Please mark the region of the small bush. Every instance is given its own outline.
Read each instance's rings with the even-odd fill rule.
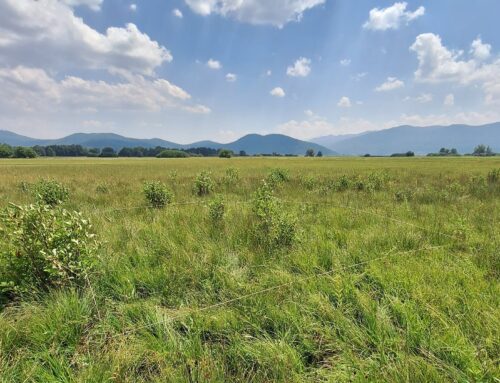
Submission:
[[[275,186],[289,181],[290,179],[289,173],[288,170],[279,168],[275,168],[270,171],[268,175],[266,180],[268,185],[273,186]]]
[[[213,181],[211,173],[206,171],[203,171],[197,175],[194,185],[194,193],[198,195],[199,196],[204,196],[209,194],[213,192],[214,186],[214,181]]]
[[[214,225],[220,225],[223,223],[225,211],[225,206],[223,198],[220,195],[216,197],[208,204],[209,212],[209,217],[211,221]]]
[[[258,243],[270,250],[281,247],[287,247],[292,246],[296,238],[297,226],[297,218],[287,213],[278,199],[274,196],[272,187],[265,182],[254,194],[253,211],[257,219],[257,223],[255,229],[255,235]]]
[[[351,182],[348,176],[344,175],[343,175],[336,181],[335,188],[338,191],[344,191],[350,188]]]
[[[166,185],[158,181],[144,183],[143,191],[146,199],[149,205],[154,208],[160,209],[164,207],[173,201],[173,194],[166,186]]]
[[[395,192],[394,197],[397,202],[407,202],[413,199],[414,194],[413,191],[406,189],[404,190],[399,190]]]
[[[60,204],[66,201],[69,196],[69,192],[67,188],[62,184],[54,180],[45,180],[41,179],[33,187],[33,192],[37,201],[42,204],[53,206]]]
[[[4,295],[14,295],[31,292],[41,289],[45,290],[52,287],[73,286],[79,286],[83,284],[84,278],[94,265],[99,244],[92,230],[91,223],[78,212],[72,212],[59,208],[52,208],[46,205],[13,206],[5,210],[1,215],[1,221],[0,234],[4,240],[0,248],[0,264],[6,265],[0,272],[0,279]]]
[[[231,150],[225,149],[221,149],[218,154],[219,157],[222,158],[231,158],[233,156],[233,152]]]

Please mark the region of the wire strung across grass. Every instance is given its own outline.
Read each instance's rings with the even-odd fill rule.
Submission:
[[[256,296],[291,286],[297,283],[307,281],[324,276],[330,275],[336,272],[344,271],[375,262],[376,261],[387,259],[394,256],[414,253],[422,251],[430,251],[446,247],[446,245],[436,246],[424,247],[412,250],[395,252],[395,249],[388,250],[385,255],[368,260],[360,262],[347,266],[295,279],[289,282],[273,286],[253,292],[210,305],[202,307],[189,309],[189,308],[182,312],[171,315],[166,314],[164,319],[173,321],[189,315],[197,314],[228,305]],[[146,329],[155,325],[161,324],[165,322],[165,320],[148,323],[147,325],[136,326],[132,329],[122,331],[118,334],[110,335],[113,338],[126,335],[138,330]]]
[[[422,226],[406,221],[395,218],[372,211],[356,208],[352,206],[346,205],[335,204],[330,201],[322,201],[316,202],[304,201],[282,200],[280,201],[286,204],[309,205],[326,205],[332,208],[344,209],[375,216],[395,222],[420,229],[427,232],[430,232],[448,237],[454,239],[456,236],[440,231],[436,231],[435,229]],[[155,207],[148,205],[141,205],[132,207],[109,209],[98,211],[103,214],[119,211],[137,210],[151,208]],[[204,206],[204,201],[186,201],[188,202],[173,203],[166,205],[172,207],[180,206],[197,205]],[[224,203],[235,205],[251,204],[253,201],[227,201]]]

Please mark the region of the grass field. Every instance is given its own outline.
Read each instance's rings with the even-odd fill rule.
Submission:
[[[0,161],[0,205],[33,203],[30,186],[41,178],[56,179],[71,190],[65,209],[78,210],[90,219],[101,245],[96,264],[85,287],[36,291],[5,303],[0,309],[0,382],[439,382],[498,382],[500,353],[500,181],[486,178],[489,172],[500,167],[500,158],[460,158],[250,158],[216,159],[196,158],[173,160],[145,159],[48,159]],[[295,222],[292,239],[272,248],[262,245],[259,222],[255,212],[255,193],[274,168],[286,169],[290,179],[273,186],[285,221]],[[144,181],[162,180],[175,195],[173,203],[161,210],[148,208],[142,190]],[[211,171],[216,190],[203,198],[192,192],[196,175],[205,169]],[[225,209],[223,220],[213,223],[207,206],[217,194],[222,196]]]

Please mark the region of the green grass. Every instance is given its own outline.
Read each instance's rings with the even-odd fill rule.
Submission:
[[[71,190],[64,207],[81,211],[91,220],[103,246],[88,288],[38,292],[0,307],[0,383],[9,382],[435,382],[498,382],[500,350],[500,247],[499,210],[500,183],[487,184],[486,173],[500,166],[500,158],[321,158],[244,158],[222,159],[191,158],[187,159],[48,159],[0,161],[0,206],[34,202],[28,186],[41,178],[56,179]],[[288,170],[291,179],[275,189],[285,211],[298,218],[298,237],[291,248],[263,249],[254,239],[256,221],[249,201],[271,169],[279,167]],[[214,225],[207,209],[215,194],[199,198],[192,190],[197,173],[211,170],[216,192],[224,198],[225,215],[223,225]],[[161,210],[147,208],[142,190],[144,181],[162,181],[175,193],[174,204]],[[337,186],[341,175],[363,182],[364,190],[351,186],[341,191]],[[374,174],[385,180],[378,190],[365,190]],[[227,167],[239,170],[239,178],[226,179]]]

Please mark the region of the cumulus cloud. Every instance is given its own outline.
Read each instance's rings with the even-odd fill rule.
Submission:
[[[307,77],[311,71],[311,60],[307,58],[301,57],[295,62],[293,66],[289,66],[287,69],[287,75],[293,77]]]
[[[415,97],[411,97],[409,96],[404,99],[404,101],[414,101],[423,104],[431,102],[433,99],[433,95],[429,93],[423,93]]]
[[[379,86],[375,88],[375,91],[380,92],[392,91],[393,90],[404,87],[404,82],[394,77],[388,77],[386,81]]]
[[[406,10],[408,5],[406,2],[397,2],[389,7],[380,9],[376,7],[369,12],[369,19],[363,26],[363,28],[373,30],[379,30],[398,29],[403,24],[408,24],[415,19],[424,15],[426,9],[422,6],[412,12]]]
[[[341,65],[344,66],[349,66],[351,62],[351,60],[349,59],[342,59],[340,62]]]
[[[19,66],[14,68],[0,68],[0,97],[4,100],[3,107],[10,112],[22,111],[27,112],[47,112],[86,110],[137,110],[156,111],[173,108],[195,113],[208,113],[209,109],[204,106],[190,103],[191,95],[181,88],[164,79],[148,79],[141,75],[129,76],[127,81],[114,83],[102,81],[88,80],[73,76],[68,76],[61,80],[55,79],[42,69]]]
[[[237,75],[232,73],[227,73],[226,76],[226,81],[231,82],[235,82],[237,79]]]
[[[281,98],[285,97],[286,94],[284,90],[280,87],[276,87],[270,91],[270,94],[275,97]]]
[[[337,104],[338,107],[345,108],[350,108],[352,105],[351,101],[349,97],[343,96],[343,98],[342,96]]]
[[[135,12],[136,10],[137,12],[137,5],[135,3],[131,3],[133,4],[130,4],[129,8],[130,10]]]
[[[258,25],[273,25],[281,28],[287,23],[291,21],[300,21],[304,12],[325,2],[325,0],[253,0],[249,1],[239,0],[185,0],[185,3],[195,12],[201,15],[206,16],[214,14],[232,18],[242,22]]]
[[[3,0],[0,5],[0,63],[13,66],[21,63],[32,66],[56,69],[80,68],[129,71],[149,75],[153,75],[156,67],[173,59],[169,51],[138,29],[136,25],[130,23],[124,27],[109,27],[104,34],[90,27],[80,18],[75,16],[74,12],[66,3],[55,0],[34,1],[30,0]],[[97,4],[98,2],[71,1],[75,3]]]
[[[468,59],[464,57],[464,51],[459,51],[451,50],[444,46],[439,35],[431,33],[426,33],[418,36],[410,48],[410,50],[416,53],[419,64],[415,74],[416,81],[431,83],[440,83],[445,82],[456,83],[464,86],[473,85],[478,85],[482,88],[485,95],[485,102],[488,104],[500,104],[500,59],[496,58],[492,60],[487,60],[491,55],[491,46],[488,44],[484,44],[479,38],[472,42],[470,51],[471,57]]]
[[[206,64],[208,68],[215,70],[218,70],[222,68],[222,66],[220,62],[216,60],[212,59],[209,59]]]
[[[172,13],[175,17],[182,19],[183,18],[183,14],[180,10],[176,8],[176,9],[173,10]]]

